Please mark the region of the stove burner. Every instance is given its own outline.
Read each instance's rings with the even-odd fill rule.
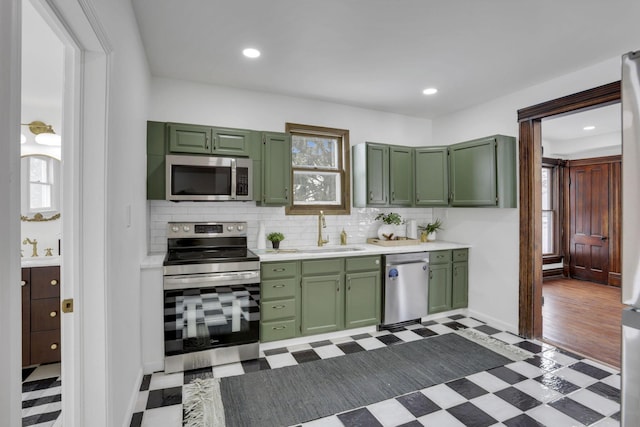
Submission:
[[[197,249],[192,248],[184,250],[172,250],[168,252],[165,261],[165,265],[173,265],[193,263],[201,263],[210,262],[212,263],[234,261],[255,261],[259,258],[250,251],[245,248],[229,248],[207,249]]]

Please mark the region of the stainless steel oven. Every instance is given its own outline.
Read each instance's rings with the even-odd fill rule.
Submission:
[[[245,201],[253,199],[252,184],[253,180],[252,167],[252,160],[248,158],[237,158],[189,155],[166,155],[166,200],[177,201],[219,201],[232,200]]]
[[[246,248],[246,223],[216,223],[168,223],[168,250],[164,265],[164,314],[165,372],[174,372],[224,364],[258,358],[260,308],[260,275],[259,258]]]

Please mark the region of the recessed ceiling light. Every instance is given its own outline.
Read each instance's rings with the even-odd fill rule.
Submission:
[[[591,125],[587,126],[586,126],[582,129],[586,131],[594,130],[595,128],[595,126]]]
[[[432,95],[437,93],[438,91],[438,89],[434,88],[428,88],[423,90],[423,94],[428,95]]]
[[[247,48],[243,50],[243,55],[249,58],[257,58],[261,55],[260,51],[254,48]]]

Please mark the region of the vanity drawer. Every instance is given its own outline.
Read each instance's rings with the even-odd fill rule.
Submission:
[[[261,263],[261,279],[271,279],[278,278],[295,277],[297,274],[297,261],[292,261],[290,262],[277,262]]]
[[[37,267],[31,268],[31,299],[37,299],[59,297],[60,293],[60,270],[59,266],[53,266],[51,267]]]
[[[60,328],[60,303],[58,298],[49,298],[47,299],[32,300],[31,305],[31,332],[54,330]]]
[[[430,252],[429,259],[430,264],[438,264],[447,263],[451,262],[452,251],[450,250],[447,250],[443,251],[436,251]]]
[[[31,364],[40,364],[44,363],[57,362],[61,360],[60,351],[60,330],[55,330],[51,331],[31,332]]]
[[[452,251],[453,255],[453,262],[462,261],[467,261],[468,259],[468,249],[456,249]]]
[[[273,320],[295,317],[296,311],[296,306],[295,299],[286,299],[267,302],[263,301],[261,304],[261,320],[265,322]]]
[[[260,341],[263,342],[274,341],[292,338],[296,337],[296,322],[295,318],[290,320],[267,322],[261,323],[260,332]]]
[[[295,297],[296,278],[285,278],[281,279],[277,279],[263,280],[261,284],[261,299],[263,300],[277,299],[282,298]]]

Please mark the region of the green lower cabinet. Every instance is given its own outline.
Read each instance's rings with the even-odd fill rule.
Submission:
[[[342,329],[343,320],[344,294],[342,273],[333,275],[305,277],[301,278],[301,331],[302,335],[310,335],[336,331]]]
[[[380,271],[369,271],[371,272],[351,273],[345,274],[346,282],[345,311],[345,328],[354,328],[380,324],[381,310],[381,286]]]
[[[463,308],[468,306],[468,264],[465,260],[464,262],[454,262],[452,272],[452,309]]]
[[[289,319],[287,320],[283,320],[268,322],[261,322],[260,327],[260,338],[261,342],[267,342],[288,339],[296,337],[297,335],[296,319]]]
[[[431,314],[449,310],[451,309],[452,295],[452,289],[451,266],[450,262],[445,264],[431,264],[429,268],[428,303],[428,313]]]

